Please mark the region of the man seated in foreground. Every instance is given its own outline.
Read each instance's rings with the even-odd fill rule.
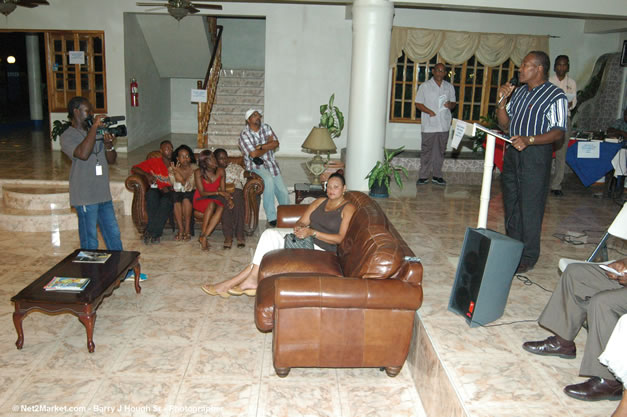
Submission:
[[[543,312],[538,320],[539,325],[556,334],[541,341],[532,341],[523,343],[523,349],[531,353],[541,355],[557,356],[567,359],[573,359],[577,356],[574,340],[586,319],[588,324],[588,333],[579,375],[591,377],[585,382],[566,386],[563,391],[571,397],[582,400],[593,401],[608,399],[620,399],[622,392],[622,384],[616,380],[610,371],[597,360],[606,346],[612,332],[622,314],[627,313],[627,258],[607,265],[620,273],[616,274],[606,271],[598,265],[586,263],[576,263],[568,265]]]

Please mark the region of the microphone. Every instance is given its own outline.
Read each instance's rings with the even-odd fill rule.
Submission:
[[[516,75],[515,74],[509,82],[512,86],[516,87],[519,86],[519,81]],[[499,100],[497,103],[497,105],[498,107],[501,103],[506,97],[504,94]]]

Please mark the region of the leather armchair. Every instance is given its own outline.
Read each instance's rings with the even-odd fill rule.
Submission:
[[[396,376],[400,371],[408,354],[416,311],[422,304],[422,264],[407,257],[414,257],[413,253],[377,204],[363,193],[349,192],[345,196],[358,207],[344,240],[339,246],[338,253],[297,249],[282,249],[268,253],[262,260],[255,306],[255,322],[260,331],[273,331],[273,360],[276,373],[282,377],[287,376],[291,367],[383,367],[389,376]],[[299,218],[306,206],[278,206],[278,227],[290,227]]]
[[[147,178],[143,175],[139,174],[131,174],[125,181],[126,188],[133,193],[132,208],[132,216],[133,222],[139,233],[143,234],[146,228],[148,220],[145,197],[145,193],[149,189],[150,185]],[[259,219],[260,197],[263,192],[264,188],[263,180],[258,177],[248,179],[244,187],[245,215],[245,231],[248,236],[252,235],[257,228]],[[243,157],[228,157],[229,163],[236,163],[244,167]],[[161,154],[159,150],[148,153],[146,159],[160,157]],[[227,191],[232,185],[227,184]]]

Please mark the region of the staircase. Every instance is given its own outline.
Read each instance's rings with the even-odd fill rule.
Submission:
[[[213,149],[220,147],[226,149],[229,154],[239,154],[238,142],[240,133],[245,126],[244,113],[250,108],[264,110],[264,71],[244,70],[235,70],[221,69],[215,101],[208,125],[208,148]]]

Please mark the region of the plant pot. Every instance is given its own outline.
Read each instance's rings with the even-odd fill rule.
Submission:
[[[389,196],[388,190],[386,184],[383,182],[379,183],[375,182],[370,189],[370,191],[369,195],[374,198],[388,198]],[[388,179],[389,181],[389,176]]]

